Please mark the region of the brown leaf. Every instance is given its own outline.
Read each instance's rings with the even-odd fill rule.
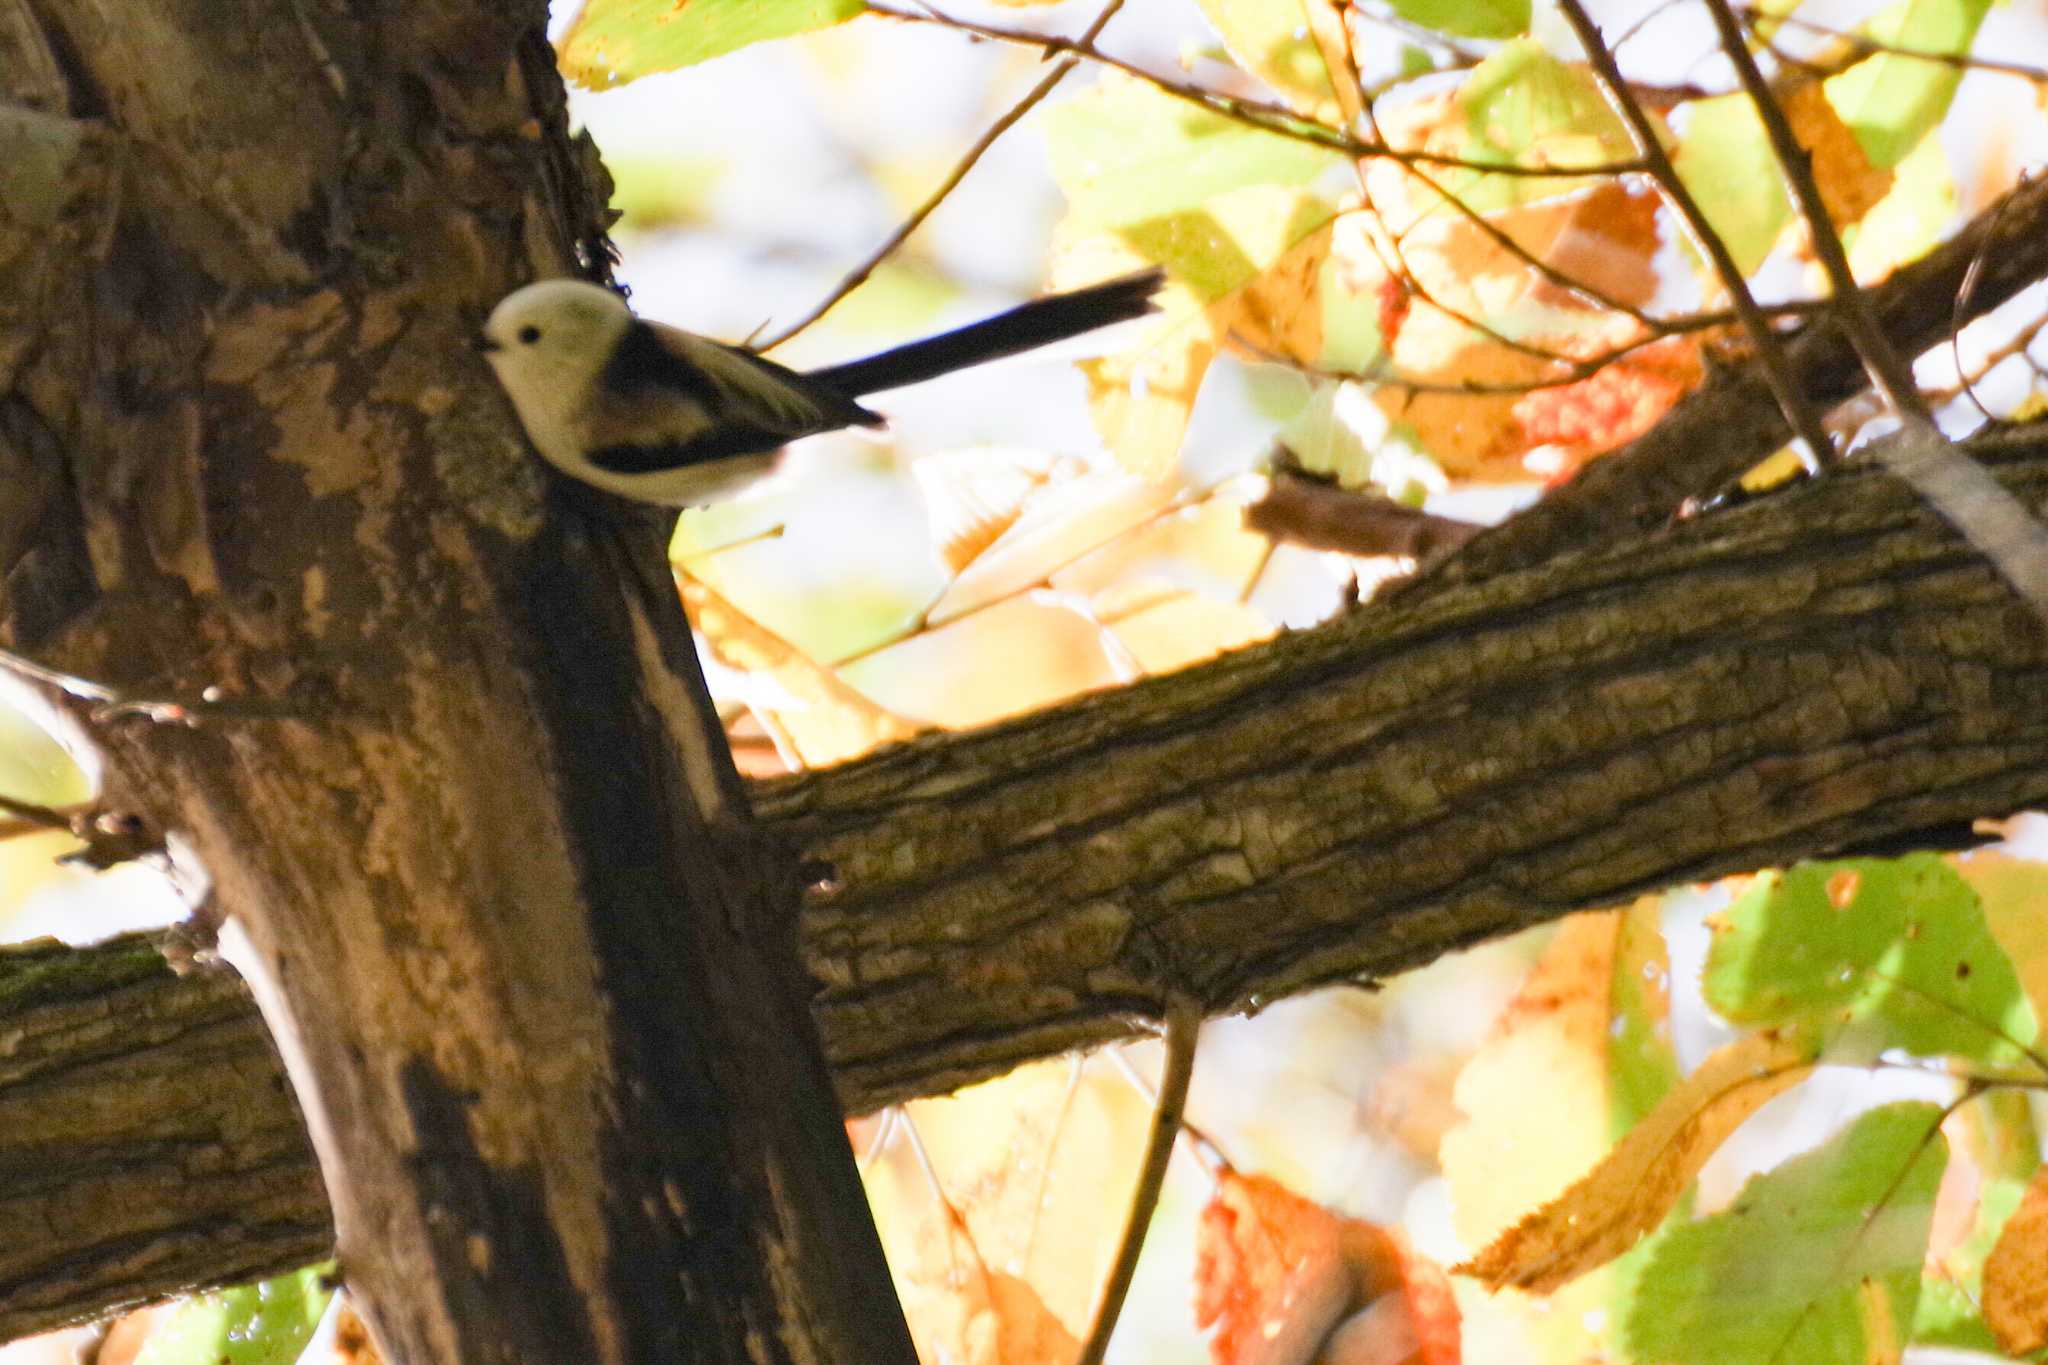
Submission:
[[[1983,1317],[2003,1348],[2012,1355],[2029,1355],[2048,1345],[2048,1165],[2037,1169],[2016,1211],[2010,1216],[1986,1262],[1983,1274]]]
[[[1766,1030],[1716,1050],[1613,1148],[1592,1170],[1553,1201],[1527,1216],[1453,1273],[1473,1275],[1495,1290],[1508,1285],[1545,1294],[1624,1252],[1661,1221],[1718,1146],[1762,1104],[1809,1074],[1814,1056],[1809,1047]]]

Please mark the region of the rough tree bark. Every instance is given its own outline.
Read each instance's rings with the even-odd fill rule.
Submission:
[[[1978,815],[2048,800],[2048,640],[2037,620],[1954,533],[1885,474],[1845,470],[1761,500],[1522,571],[1424,582],[1404,598],[1200,667],[971,734],[939,737],[756,789],[767,831],[814,865],[803,947],[837,1084],[850,1109],[949,1088],[1029,1057],[1127,1035],[1168,986],[1195,991],[1212,1012],[1243,1008],[1325,979],[1386,974],[1468,942],[1671,883],[1881,840],[1945,842]],[[1974,447],[2031,506],[2048,504],[2048,433],[2033,431]],[[0,1133],[31,1096],[58,1108],[96,1095],[98,1078],[66,1075],[55,1044],[44,1084],[16,1101],[0,1083]],[[51,1277],[91,1263],[90,1245],[32,1252]],[[0,1028],[34,1029],[35,1011],[0,1009]],[[247,1100],[283,1122],[284,1102],[252,1090]],[[231,1231],[220,1240],[224,1269],[249,1241]]]
[[[203,727],[100,726],[109,801],[181,833],[249,943],[254,982],[303,1104],[333,1204],[343,1266],[392,1361],[910,1360],[911,1354],[809,1021],[794,987],[794,882],[743,835],[745,803],[707,707],[653,527],[608,507],[551,496],[468,340],[488,304],[532,274],[563,274],[599,249],[601,207],[566,131],[540,4],[439,0],[367,8],[307,0],[0,0],[0,266],[0,533],[10,645],[119,688],[194,698],[211,687],[272,720]]]

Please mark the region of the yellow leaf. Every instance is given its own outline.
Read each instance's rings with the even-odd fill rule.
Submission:
[[[1182,593],[1115,621],[1113,633],[1144,673],[1165,672],[1209,659],[1220,653],[1270,638],[1276,627],[1250,608],[1190,593]]]
[[[1148,521],[1175,501],[1175,489],[1169,484],[1143,480],[1126,473],[1089,471],[1066,479],[1051,481],[1034,491],[1001,533],[962,567],[955,580],[925,614],[927,625],[937,626],[982,609],[1006,597],[1044,583],[1071,563]]]
[[[1990,934],[2010,959],[2037,1017],[2048,1018],[2048,936],[2041,932],[2042,890],[2048,871],[2040,862],[2015,857],[1998,849],[1982,849],[1952,860],[1952,865],[1980,896]]]
[[[1052,574],[1050,582],[1058,591],[1087,596],[1098,619],[1114,622],[1131,612],[1191,589],[1218,601],[1235,602],[1243,599],[1271,546],[1266,537],[1243,529],[1243,513],[1254,481],[1240,481],[1195,504],[1165,511]]]
[[[945,1098],[913,1102],[905,1109],[946,1199],[942,1204],[906,1136],[900,1134],[865,1172],[871,1207],[925,1359],[935,1359],[934,1338],[946,1334],[957,1344],[979,1316],[981,1340],[1003,1346],[1002,1355],[976,1357],[956,1348],[955,1359],[979,1358],[1007,1365],[1064,1365],[1074,1356],[1071,1338],[1062,1353],[1045,1348],[1086,1328],[1087,1317],[1123,1219],[1149,1120],[1147,1101],[1110,1065],[1064,1059],[1037,1063]]]
[[[1028,505],[1051,483],[1070,481],[1082,472],[1078,462],[1024,450],[978,448],[933,455],[917,461],[911,468],[925,499],[935,553],[949,574],[958,574],[1016,524]]]
[[[1811,1072],[1814,1054],[1805,1044],[1765,1031],[1726,1045],[1712,1054],[1593,1168],[1559,1197],[1521,1220],[1453,1273],[1472,1275],[1496,1290],[1507,1285],[1545,1294],[1619,1255],[1660,1222],[1720,1144],[1761,1105]]]
[[[1127,659],[1117,656],[1104,628],[1073,603],[1048,592],[1005,599],[993,606],[916,635],[840,667],[840,679],[893,712],[946,728],[973,727],[1048,705],[1080,693],[1131,681],[1137,672]]]
[[[716,659],[729,667],[771,680],[770,694],[787,700],[782,704],[756,703],[753,710],[790,742],[806,767],[840,762],[913,735],[923,727],[876,705],[685,571],[677,569],[684,608],[692,626]]]
[[[1308,244],[1331,220],[1334,210],[1327,201],[1291,185],[1257,184],[1218,192],[1199,206],[1105,229],[1076,215],[1063,222],[1054,254],[1054,285],[1101,279],[1155,262],[1169,268],[1171,283],[1156,296],[1159,315],[1135,329],[1135,339],[1125,350],[1081,365],[1089,386],[1091,413],[1105,444],[1128,470],[1143,477],[1161,478],[1173,468],[1199,387],[1220,346],[1246,327],[1257,335],[1239,338],[1255,346],[1271,330],[1255,321],[1258,317],[1303,315],[1313,326],[1317,248]],[[1313,358],[1321,347],[1300,353]]]
[[[1485,1043],[1459,1074],[1452,1099],[1465,1118],[1443,1140],[1440,1159],[1451,1190],[1456,1231],[1468,1245],[1483,1245],[1598,1161],[1608,1148],[1606,1061],[1610,979],[1620,919],[1611,911],[1567,916]]]
[[[1739,482],[1744,491],[1752,494],[1761,493],[1784,484],[1801,475],[1805,469],[1805,462],[1797,452],[1785,447],[1744,472]]]

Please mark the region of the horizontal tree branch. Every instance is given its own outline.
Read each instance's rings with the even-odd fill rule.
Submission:
[[[1844,470],[1750,503],[1484,580],[1431,576],[1400,598],[1189,670],[968,734],[934,736],[756,789],[760,817],[815,875],[803,929],[816,1011],[843,1098],[853,1111],[956,1087],[1030,1058],[1119,1038],[1182,991],[1214,1013],[1246,1009],[1325,981],[1391,974],[1459,946],[1662,886],[1960,825],[2048,799],[2048,643],[2036,618],[1910,490],[1875,470]],[[114,1303],[313,1254],[303,1197],[311,1157],[276,1135],[292,1125],[291,1106],[255,1037],[242,1032],[227,1079],[197,1082],[222,1108],[209,1120],[168,1083],[137,1086],[130,1071],[179,1078],[190,1055],[219,1058],[189,1032],[151,1027],[149,1012],[108,1007],[99,1032],[56,1029],[48,1020],[101,990],[106,961],[134,963],[141,945],[126,939],[105,948],[0,957],[0,1037],[48,1038],[39,1070],[0,1072],[0,1169],[13,1170],[102,1106],[132,1106],[134,1119],[65,1174],[65,1204],[109,1220],[61,1227],[0,1193],[0,1338]],[[186,1223],[109,1195],[171,1135],[199,1128],[203,1173],[258,1169],[302,1192],[287,1219],[297,1241],[251,1234],[247,1177],[194,1182],[183,1194]],[[2048,436],[2036,430],[1972,446],[2033,509],[2048,503]],[[174,977],[158,966],[122,983],[170,1001],[200,996],[255,1027],[227,977]],[[123,1239],[167,1219],[194,1239],[155,1275],[121,1274]],[[256,1156],[212,1153],[240,1133],[265,1133]],[[16,988],[22,974],[79,984],[42,996]]]
[[[327,1204],[297,1109],[265,1028],[239,979],[224,971],[178,976],[167,966],[153,937],[132,935],[80,952],[46,943],[0,951],[0,1341],[191,1286],[277,1274],[331,1254],[333,1232]]]

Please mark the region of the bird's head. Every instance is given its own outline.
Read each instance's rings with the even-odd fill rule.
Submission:
[[[531,284],[506,296],[491,313],[476,344],[515,400],[536,391],[576,389],[595,377],[610,357],[617,342],[631,322],[631,313],[621,296],[600,286],[576,280],[556,279]]]

